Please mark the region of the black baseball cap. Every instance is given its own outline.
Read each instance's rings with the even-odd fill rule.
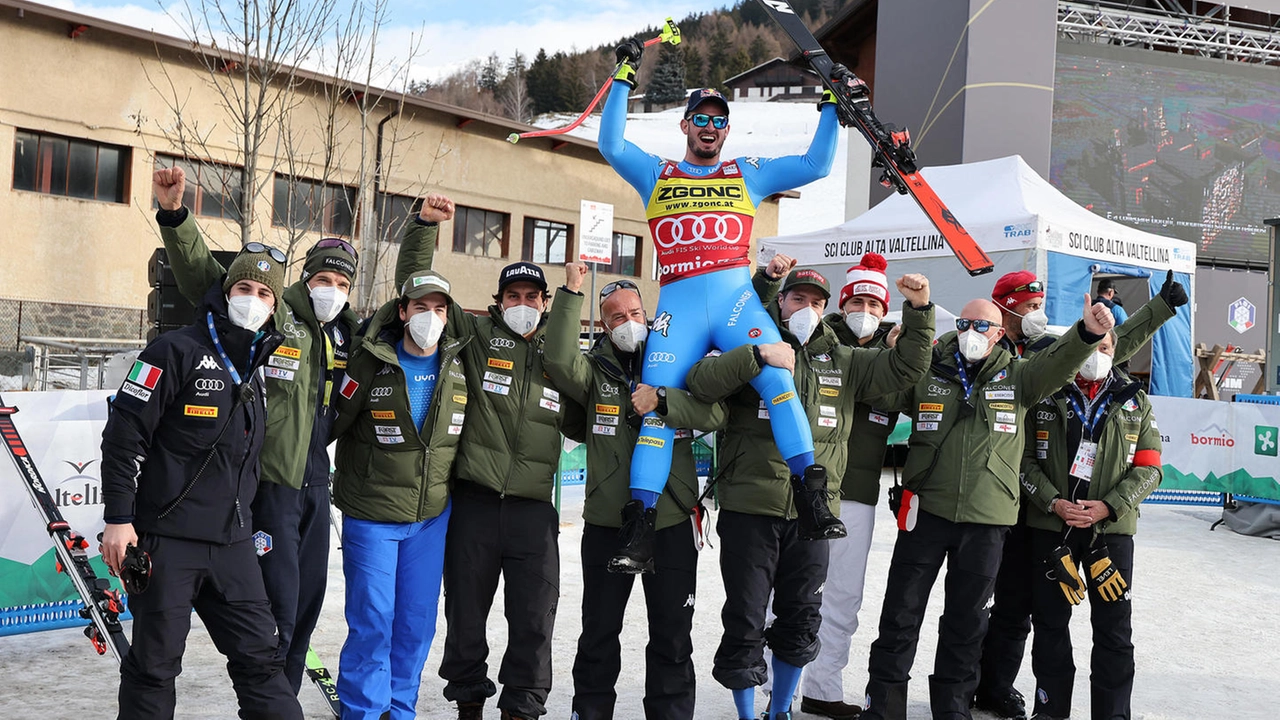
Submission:
[[[538,265],[528,262],[518,262],[505,266],[501,272],[498,287],[499,294],[509,285],[515,282],[530,282],[544,292],[547,291],[548,287],[544,272]]]
[[[729,113],[729,106],[727,98],[718,91],[712,88],[704,88],[693,90],[689,95],[686,107],[685,116],[692,114],[697,107],[702,103],[708,101],[719,103],[722,106],[726,117]]]

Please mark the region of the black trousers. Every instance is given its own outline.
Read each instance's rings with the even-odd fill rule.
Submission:
[[[944,560],[947,564],[944,611],[939,624],[939,637],[933,673],[929,678],[932,715],[934,719],[969,719],[969,704],[976,690],[982,639],[987,629],[989,609],[1007,527],[954,522],[920,511],[914,531],[898,533],[888,577],[877,639],[871,644],[869,661],[868,706],[862,717],[869,719],[903,720],[906,716],[907,687],[929,594]]]
[[[311,637],[320,616],[326,588],[330,542],[330,501],[327,481],[297,489],[274,483],[262,482],[252,507],[254,529],[271,536],[271,550],[258,556],[266,591],[278,629],[285,662],[284,673],[295,693],[300,689]]]
[[[642,575],[650,637],[644,653],[646,659],[644,713],[649,720],[688,720],[693,718],[696,692],[691,632],[696,592],[697,552],[690,523],[684,522],[656,531],[655,553],[656,573]],[[574,689],[572,711],[579,720],[608,720],[614,717],[616,697],[615,687],[621,668],[620,632],[636,575],[608,572],[607,563],[621,547],[617,529],[585,524],[581,546],[583,575],[582,630],[573,667]],[[634,717],[634,710],[628,709],[623,716]]]
[[[1031,551],[1024,504],[1017,524],[1012,526],[1004,544],[1003,555],[995,585],[994,604],[991,610],[988,630],[982,646],[979,693],[1007,692],[1013,688],[1025,654],[1027,638],[1031,630],[1032,594],[1033,574],[1037,572]]]
[[[722,510],[717,523],[717,532],[722,542],[720,554],[721,571],[726,598],[722,612],[723,636],[714,658],[713,677],[729,690],[761,686],[767,679],[764,649],[766,642],[775,656],[797,667],[803,667],[815,658],[819,650],[818,632],[821,622],[822,589],[826,579],[829,551],[827,541],[804,541],[798,535],[798,521]],[[766,629],[766,613],[772,592],[775,621]]]
[[[147,592],[130,596],[127,603],[133,615],[132,645],[120,668],[119,719],[162,720],[173,718],[176,700],[175,679],[179,674],[193,609],[201,617],[216,647],[228,660],[227,667],[239,704],[239,718],[256,720],[300,720],[303,716],[296,696],[284,676],[275,627],[251,539],[226,546],[147,534],[138,544],[151,555],[154,570]]]
[[[1092,531],[1075,529],[1064,543],[1070,548],[1074,559],[1083,566],[1080,573],[1087,583],[1093,636],[1091,663],[1091,717],[1095,720],[1127,719],[1131,717],[1130,703],[1135,673],[1131,615],[1132,606],[1127,593],[1118,601],[1107,602],[1098,595],[1090,578],[1087,558]],[[1033,589],[1033,621],[1035,633],[1032,649],[1032,665],[1037,684],[1035,711],[1061,717],[1070,716],[1075,670],[1069,625],[1073,610],[1055,581],[1048,579],[1041,570],[1036,573]],[[1134,545],[1132,535],[1099,535],[1096,542],[1107,546],[1112,563],[1132,589]],[[1062,543],[1062,533],[1031,528],[1033,557],[1044,559]]]
[[[545,715],[545,702],[552,685],[551,645],[559,594],[558,514],[550,502],[499,495],[467,481],[457,481],[452,496],[453,507],[446,541],[444,574],[447,633],[439,676],[447,681],[443,696],[451,702],[482,702],[496,693],[496,687],[488,676],[486,627],[500,575],[504,581],[504,612],[508,626],[508,642],[497,679],[503,686],[497,707],[524,719]]]

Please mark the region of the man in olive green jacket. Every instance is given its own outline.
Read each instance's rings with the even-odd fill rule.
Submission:
[[[865,718],[905,719],[908,680],[924,610],[939,567],[949,558],[945,605],[934,672],[930,677],[931,704],[935,718],[967,717],[976,686],[979,655],[1004,537],[1018,515],[1019,472],[1024,446],[1026,411],[1070,379],[1114,320],[1104,307],[1091,305],[1086,294],[1083,323],[1030,360],[1018,361],[997,344],[1003,332],[999,308],[986,299],[967,302],[955,324],[960,335],[944,337],[935,348],[931,372],[910,391],[882,398],[882,403],[913,416],[914,426],[904,473],[905,486],[897,513],[899,532],[891,564],[877,640],[871,646]]]
[[[348,628],[337,686],[344,719],[374,720],[390,713],[397,717],[414,715],[422,671],[434,635],[443,568],[445,539],[450,516],[449,479],[464,423],[468,392],[459,354],[471,338],[455,339],[444,335],[448,307],[453,304],[447,279],[425,270],[405,281],[399,298],[385,304],[369,322],[352,353],[346,375],[336,394],[334,502],[344,512],[343,563],[346,590],[344,611]]]
[[[562,442],[561,427],[581,428],[583,408],[563,397],[544,367],[545,322],[549,296],[544,271],[532,262],[517,262],[502,268],[494,300],[485,316],[471,315],[455,304],[448,308],[448,326],[453,337],[472,339],[461,352],[469,392],[466,420],[455,465],[451,516],[445,556],[445,612],[448,628],[439,675],[447,681],[443,697],[458,704],[459,718],[481,718],[485,701],[498,691],[488,676],[487,622],[500,576],[504,582],[509,637],[500,675],[504,687],[497,703],[505,718],[526,720],[546,714],[545,701],[552,685],[551,642],[559,596],[558,516],[552,498]]]
[[[983,642],[979,687],[975,694],[974,707],[991,712],[1001,718],[1025,718],[1025,699],[1014,686],[1025,652],[1026,641],[1031,629],[1031,592],[1033,576],[1038,575],[1039,559],[1031,556],[1024,509],[1006,539],[996,585],[988,630]],[[1029,357],[1051,345],[1058,338],[1045,332],[1047,319],[1044,309],[1045,286],[1030,271],[1016,271],[1000,277],[993,288],[992,299],[1001,309],[1005,334],[1000,343],[1016,357]],[[1185,290],[1169,271],[1159,293],[1115,329],[1116,341],[1114,352],[1117,364],[1124,363],[1149,342],[1159,328],[1176,314],[1177,308],[1188,303]]]
[[[1161,437],[1149,401],[1137,382],[1112,367],[1114,335],[1109,335],[1082,367],[1075,380],[1034,408],[1034,450],[1028,455],[1022,484],[1032,556],[1037,568],[1050,567],[1052,576],[1036,571],[1032,580],[1032,615],[1035,634],[1031,659],[1036,678],[1035,718],[1063,720],[1071,714],[1075,669],[1069,626],[1073,605],[1089,597],[1093,640],[1090,675],[1092,718],[1130,718],[1130,702],[1135,674],[1130,595],[1138,505],[1159,485],[1162,476]]]
[[[712,675],[733,692],[739,718],[754,717],[754,688],[766,682],[765,643],[773,651],[773,696],[779,706],[769,708],[770,717],[785,717],[802,668],[815,657],[819,644],[817,636],[828,557],[827,542],[802,540],[798,519],[813,513],[798,514],[788,482],[790,473],[771,437],[768,402],[747,385],[765,363],[794,370],[797,392],[810,420],[817,463],[842,477],[857,399],[913,385],[927,369],[933,335],[933,313],[925,277],[911,274],[897,281],[905,298],[903,338],[892,351],[855,350],[838,344],[834,332],[820,320],[830,294],[826,278],[813,269],[793,270],[768,308],[787,345],[744,346],[698,362],[688,376],[688,386],[697,398],[708,402],[728,400],[731,420],[720,441],[721,477],[716,487],[721,508],[717,529],[722,539],[721,572],[725,586],[724,628]],[[806,488],[800,494],[804,501],[827,504],[832,513],[839,514],[839,496]],[[766,614],[771,593],[776,620],[766,629]]]
[[[330,533],[329,460],[327,449],[333,417],[332,392],[341,382],[359,320],[346,304],[359,261],[356,249],[343,239],[323,238],[307,252],[301,278],[286,288],[274,321],[286,339],[267,361],[266,386],[268,424],[261,456],[261,485],[253,503],[254,537],[285,660],[285,674],[296,693],[300,688],[311,637],[322,607],[327,582]],[[181,167],[158,169],[153,176],[153,189],[159,208],[156,218],[179,291],[196,306],[212,284],[219,282],[226,270],[212,257],[190,210],[181,205],[187,179]],[[453,204],[438,194],[426,196],[421,211],[408,225],[422,229],[400,246],[396,270],[397,287],[415,270],[428,268],[437,233],[436,223],[452,218]]]
[[[692,718],[696,691],[692,634],[698,551],[695,540],[701,519],[696,512],[699,491],[692,450],[692,429],[710,431],[722,427],[727,416],[723,404],[708,405],[694,400],[686,390],[638,385],[645,352],[648,319],[636,283],[624,280],[606,284],[600,294],[600,318],[605,331],[586,356],[578,347],[585,263],[566,265],[566,284],[557,293],[547,325],[546,368],[562,393],[588,411],[586,492],[582,543],[583,591],[582,626],[573,668],[574,686],[572,713],[581,720],[613,718],[616,698],[615,685],[621,669],[620,633],[635,574],[610,572],[606,565],[624,542],[623,534],[640,531],[652,539],[648,554],[657,560],[657,573],[651,565],[643,577],[649,632],[646,659],[644,714],[650,718]],[[629,463],[643,416],[655,410],[658,418],[642,421],[669,423],[677,427],[671,474],[655,509],[630,499]]]

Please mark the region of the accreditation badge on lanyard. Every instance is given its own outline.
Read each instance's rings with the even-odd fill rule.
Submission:
[[[1096,457],[1098,444],[1088,440],[1081,440],[1070,468],[1070,475],[1086,481],[1090,481]]]

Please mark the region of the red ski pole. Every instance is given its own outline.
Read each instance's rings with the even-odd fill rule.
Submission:
[[[571,123],[565,127],[510,134],[507,139],[514,145],[521,139],[550,136],[568,133],[582,124],[590,115],[603,97],[611,84],[613,77],[609,77],[595,95],[586,109]],[[680,32],[672,18],[667,18],[664,27],[659,35],[643,42],[644,48],[663,42],[667,42],[673,45],[678,45],[681,40]]]

